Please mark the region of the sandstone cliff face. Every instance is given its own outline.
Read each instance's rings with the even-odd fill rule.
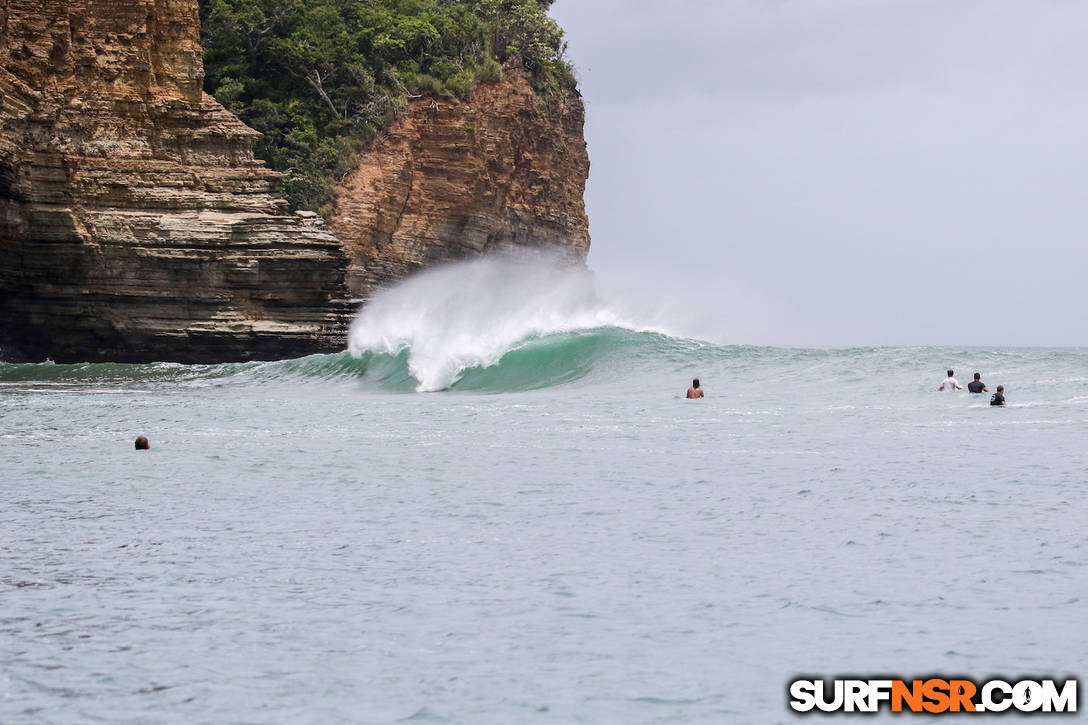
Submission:
[[[574,261],[584,261],[590,243],[583,196],[590,166],[583,134],[584,112],[580,97],[567,91],[547,101],[536,95],[520,72],[508,70],[502,80],[480,84],[469,102],[451,103],[424,98],[412,100],[405,116],[376,141],[338,191],[337,208],[330,225],[350,257],[348,280],[353,296],[367,298],[384,285],[427,266],[505,247],[553,248]]]
[[[0,360],[207,362],[287,357],[343,349],[352,297],[368,299],[378,288],[426,266],[502,247],[557,248],[574,261],[583,261],[590,245],[583,197],[588,171],[581,99],[570,92],[543,101],[516,70],[478,88],[472,101],[453,104],[414,98],[406,115],[361,156],[357,168],[340,189],[331,235],[313,214],[286,215],[278,194],[280,177],[252,157],[255,133],[203,92],[197,0],[0,0]]]
[[[284,203],[277,198],[279,176],[252,158],[254,133],[203,92],[197,0],[0,0],[0,359],[215,361],[282,357],[342,348],[348,309],[344,281],[346,258],[336,239],[312,219],[284,215]]]

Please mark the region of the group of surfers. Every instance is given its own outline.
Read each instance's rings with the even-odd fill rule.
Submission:
[[[946,391],[963,390],[954,376],[954,370],[948,368],[946,379],[938,386],[938,391]],[[981,373],[975,372],[972,381],[968,383],[968,391],[973,394],[980,394],[989,392],[989,390],[981,380]],[[1004,394],[1004,385],[998,385],[995,392],[991,397],[990,406],[1005,406],[1006,402]]]
[[[948,369],[946,378],[937,389],[940,391],[963,390],[954,376],[954,370]],[[991,392],[981,380],[981,373],[975,372],[973,381],[967,384],[969,392],[973,394],[979,394]],[[705,397],[699,378],[694,378],[686,394],[686,399],[696,399]],[[1004,385],[998,385],[995,392],[991,397],[990,406],[1006,406],[1006,401],[1004,395]]]

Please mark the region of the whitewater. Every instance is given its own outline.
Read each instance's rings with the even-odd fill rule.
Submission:
[[[619,329],[633,331],[650,330],[630,322],[597,298],[591,273],[580,267],[564,267],[554,257],[489,257],[424,272],[387,291],[362,310],[349,332],[349,350],[353,356],[370,360],[375,355],[395,356],[404,353],[409,374],[418,381],[418,392],[443,390],[458,382],[467,370],[492,368],[507,356],[530,347],[552,346],[570,341],[570,335],[595,330]],[[550,374],[536,381],[541,386],[557,382]]]
[[[501,259],[459,265],[420,275],[376,298],[354,321],[345,352],[286,361],[212,365],[0,364],[0,722],[525,723],[787,723],[787,681],[804,674],[1078,676],[1087,642],[1088,554],[1083,539],[1088,471],[1088,349],[871,348],[797,349],[721,344],[671,334],[668,322],[645,320],[598,296],[585,269]],[[977,369],[991,390],[1003,383],[1010,406],[991,409],[987,396],[935,392],[949,366],[963,382]],[[692,377],[703,380],[705,400],[683,400]],[[148,435],[152,450],[136,454],[131,441]]]

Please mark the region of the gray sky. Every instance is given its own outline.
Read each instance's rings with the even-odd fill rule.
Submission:
[[[587,197],[593,242],[590,260],[603,294],[666,307],[664,321],[678,331],[725,342],[818,345],[918,344],[1088,346],[1088,142],[1088,4],[1073,0],[910,0],[759,0],[668,2],[661,0],[557,0],[552,13],[565,29],[587,107],[586,133],[592,165]]]

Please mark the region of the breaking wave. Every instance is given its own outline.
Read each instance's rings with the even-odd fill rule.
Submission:
[[[0,363],[0,389],[31,388],[39,392],[61,392],[114,386],[130,393],[133,386],[221,386],[282,382],[318,384],[351,380],[371,389],[392,392],[445,389],[488,393],[497,393],[545,388],[585,379],[589,381],[622,378],[636,370],[655,369],[663,362],[683,365],[728,354],[728,349],[691,341],[675,339],[652,331],[632,331],[614,326],[531,336],[517,341],[491,362],[489,357],[471,361],[460,355],[457,369],[438,360],[433,369],[441,371],[442,377],[430,378],[413,365],[411,348],[403,348],[394,352],[360,351],[357,356],[346,352],[270,362],[227,363],[214,365],[85,363],[81,364],[22,364]],[[426,388],[417,375],[423,375],[430,385]]]
[[[190,365],[171,363],[131,364],[0,364],[0,387],[23,386],[59,390],[74,386],[133,384],[225,385],[280,381],[315,382],[354,380],[369,388],[397,392],[453,390],[499,392],[544,388],[585,379],[611,379],[671,361],[682,365],[726,354],[727,348],[670,336],[662,330],[636,324],[596,297],[592,273],[548,259],[499,257],[456,264],[423,273],[385,291],[364,307],[350,327],[348,352],[280,361]]]
[[[349,336],[349,352],[355,357],[371,363],[384,357],[402,360],[420,392],[442,390],[456,385],[470,387],[480,383],[485,370],[501,366],[524,385],[550,385],[584,376],[593,360],[614,346],[631,344],[630,333],[656,334],[661,339],[666,333],[637,325],[598,299],[590,272],[545,258],[492,257],[456,264],[419,274],[385,291],[365,306],[353,324]]]

